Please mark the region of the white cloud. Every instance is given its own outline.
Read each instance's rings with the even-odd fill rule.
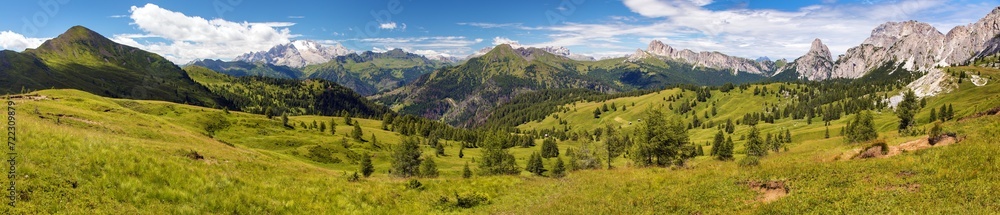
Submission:
[[[288,16],[288,18],[293,19],[302,19],[306,17],[304,16]]]
[[[493,39],[493,43],[492,43],[494,46],[504,44],[508,44],[512,46],[518,47],[522,46],[521,45],[518,41],[503,37],[496,37]]]
[[[121,34],[112,36],[112,40],[124,44],[136,47],[162,55],[169,60],[179,64],[196,59],[222,59],[227,60],[246,52],[266,50],[276,45],[290,42],[291,39],[298,36],[293,34],[286,28],[295,24],[290,22],[271,22],[259,23],[235,22],[219,19],[208,20],[197,16],[191,16],[161,8],[154,4],[147,4],[141,7],[132,6],[130,10],[131,25],[136,25],[144,34]],[[141,40],[145,38],[162,38],[168,42],[150,42]]]
[[[872,29],[887,21],[903,21],[913,19],[930,23],[944,33],[956,25],[974,22],[996,6],[985,3],[972,4],[948,2],[941,0],[911,1],[875,1],[871,4],[812,5],[792,11],[761,9],[748,9],[710,10],[703,7],[714,2],[703,0],[623,0],[623,4],[633,12],[647,18],[637,22],[615,19],[605,23],[575,23],[569,22],[553,26],[540,27],[546,34],[549,40],[529,46],[563,46],[585,51],[589,49],[612,53],[629,52],[642,47],[653,39],[661,40],[671,46],[699,51],[718,51],[728,54],[751,58],[762,56],[793,59],[807,52],[813,38],[819,38],[829,46],[834,55],[842,54],[849,48],[860,44],[870,33]],[[623,48],[610,48],[617,45]]]
[[[127,15],[113,15],[109,16],[109,18],[124,18],[129,16]]]
[[[29,38],[24,36],[20,34],[9,31],[2,31],[0,34],[0,49],[4,49],[16,51],[22,51],[28,48],[36,48],[44,42],[51,38]]]
[[[520,27],[524,24],[520,23],[493,23],[473,22],[459,22],[461,23],[456,23],[457,25],[470,26],[482,28],[499,28],[516,27]]]
[[[463,36],[434,36],[432,37],[413,37],[391,38],[374,38],[350,39],[350,41],[378,48],[372,50],[377,50],[384,51],[399,48],[409,52],[426,55],[426,54],[456,56],[472,52],[471,46],[484,41],[481,39],[470,39]]]
[[[381,29],[392,30],[401,30],[405,31],[407,26],[405,25],[407,24],[403,23],[398,24],[395,22],[390,22],[386,23],[382,23],[378,25]]]

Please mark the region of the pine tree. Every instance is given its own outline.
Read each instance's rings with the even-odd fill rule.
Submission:
[[[321,132],[325,132],[327,127],[326,128],[326,123],[321,123],[320,126],[320,130]]]
[[[439,156],[445,156],[445,150],[443,146],[443,144],[436,144],[436,148],[435,146],[436,151],[436,155]]]
[[[431,157],[425,157],[421,163],[420,171],[420,175],[423,177],[428,178],[434,178],[438,176],[438,170],[435,163],[433,158]]]
[[[558,147],[555,140],[554,139],[550,137],[551,138],[546,138],[543,142],[541,152],[541,157],[546,158],[556,157],[560,154],[559,153]]]
[[[541,156],[536,152],[531,155],[529,159],[525,170],[540,176],[547,170],[545,169],[544,168]]]
[[[363,135],[361,127],[357,124],[354,124],[354,128],[352,132],[351,137],[359,141],[363,141],[362,137]]]
[[[408,177],[416,175],[419,173],[419,168],[421,161],[421,153],[422,153],[416,140],[410,137],[404,139],[400,145],[396,146],[392,155],[391,165],[393,174],[402,177]]]
[[[790,129],[786,129],[785,138],[785,143],[792,143],[792,136],[790,132]]]
[[[594,118],[600,118],[601,112],[600,108],[596,108],[598,109],[595,109],[594,114]]]
[[[848,142],[860,142],[872,140],[877,138],[878,134],[874,127],[873,117],[871,112],[866,110],[860,113],[856,114],[854,118],[849,122],[848,126],[845,131],[847,138]]]
[[[472,175],[472,173],[469,167],[468,162],[466,162],[463,169],[462,176],[464,178],[470,178]]]
[[[896,114],[900,121],[899,122],[898,129],[899,133],[904,133],[904,131],[908,131],[915,124],[914,120],[914,116],[919,109],[919,104],[915,94],[912,90],[908,90],[904,95],[903,100],[897,105],[896,110]]]
[[[933,108],[931,108],[930,112],[930,116],[929,123],[933,123],[933,122],[937,121],[937,117],[936,110]]]
[[[353,121],[349,115],[344,117],[345,125],[349,125],[348,126],[352,125]]]
[[[952,104],[948,104],[947,112],[948,120],[950,120],[954,119],[954,110]]]
[[[288,123],[289,120],[287,114],[282,114],[282,124],[286,127],[291,127]]]
[[[564,177],[566,168],[565,169],[564,163],[561,158],[557,158],[555,162],[555,164],[552,171],[552,177],[559,178]]]
[[[366,154],[364,155],[363,155],[362,159],[359,165],[359,170],[363,175],[364,177],[368,177],[374,172],[374,168],[372,164],[371,157],[371,156]]]
[[[721,146],[719,150],[717,158],[720,160],[732,160],[733,158],[734,143],[733,142],[731,136],[727,137],[725,143],[720,145]]]
[[[747,137],[747,149],[746,149],[748,156],[752,156],[761,157],[765,156],[767,154],[767,150],[765,145],[766,143],[761,139],[759,130],[755,126],[751,126],[750,132]]]
[[[830,137],[829,126],[827,126],[825,132],[825,139],[829,139]]]
[[[715,156],[719,155],[719,151],[723,146],[724,143],[725,145],[724,138],[725,138],[723,133],[721,129],[715,136],[712,146],[711,152],[710,155]]]
[[[465,148],[463,144],[460,148],[460,151],[458,155],[459,158],[464,158],[464,148]]]
[[[942,121],[948,121],[947,112],[947,105],[945,105],[943,104],[940,108],[939,112],[939,116],[938,118]]]
[[[331,117],[330,125],[330,129],[331,135],[336,135],[336,125],[337,127],[336,120],[332,118]]]

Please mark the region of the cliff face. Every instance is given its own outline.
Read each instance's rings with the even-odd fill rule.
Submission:
[[[695,52],[687,49],[679,50],[664,44],[661,41],[655,40],[649,43],[647,50],[648,54],[665,57],[693,64],[719,69],[731,70],[735,73],[741,72],[760,75],[769,76],[773,75],[776,69],[771,61],[759,61],[738,57],[730,56],[717,52]],[[636,54],[629,58],[631,59],[635,58]]]
[[[816,47],[822,45],[818,40],[813,42],[813,46],[808,53],[794,62],[796,70],[805,78],[812,80],[820,80],[830,78],[858,78],[870,71],[888,62],[900,63],[906,69],[913,71],[930,72],[935,66],[945,66],[965,64],[976,58],[988,56],[1000,52],[1000,6],[977,22],[968,25],[955,27],[945,35],[929,24],[915,21],[897,22],[890,22],[883,24],[872,30],[871,36],[858,46],[848,49],[846,53],[840,56],[830,65],[823,54],[825,47]]]
[[[811,80],[820,80],[830,78],[833,67],[833,63],[832,56],[827,46],[822,43],[820,39],[815,39],[812,43],[810,50],[803,56],[795,60],[794,68],[800,73],[801,77]]]

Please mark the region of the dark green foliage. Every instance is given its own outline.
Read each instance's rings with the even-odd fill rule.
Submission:
[[[466,162],[463,168],[462,175],[462,177],[468,179],[466,178],[471,178],[472,174],[472,172],[469,167],[468,162]]]
[[[33,47],[20,53],[8,50],[0,50],[0,94],[14,94],[46,89],[75,89],[106,97],[166,101],[210,107],[225,107],[235,110],[230,102],[215,95],[196,82],[174,63],[156,54],[132,47],[116,43],[109,39],[82,26],[74,26],[55,38],[46,41],[37,47]]]
[[[433,159],[432,157],[425,157],[421,163],[420,170],[420,176],[423,177],[430,178],[434,178],[438,176],[438,170],[436,164]]]
[[[230,122],[228,120],[224,115],[220,114],[210,114],[203,118],[202,117],[201,123],[202,127],[206,133],[206,135],[210,137],[214,137],[215,132],[226,129],[230,126]]]
[[[825,133],[824,138],[826,139],[830,138],[829,126],[828,125],[825,129]]]
[[[606,127],[607,132],[605,140],[605,150],[607,157],[607,166],[609,170],[612,167],[611,164],[615,158],[622,155],[625,151],[630,144],[631,146],[631,141],[629,137],[621,134],[616,130],[614,126],[609,123]]]
[[[934,144],[935,146],[940,139],[940,138],[943,132],[943,129],[940,122],[935,122],[931,129],[928,132],[928,143],[933,146]]]
[[[559,156],[559,151],[558,146],[553,138],[546,138],[543,142],[541,150],[541,157],[546,158],[556,157]]]
[[[594,112],[594,118],[600,118],[601,113],[602,113],[600,109],[601,108],[596,108]]]
[[[364,177],[368,177],[374,172],[374,168],[371,159],[371,155],[369,155],[365,154],[364,156],[363,154],[361,161],[359,165],[359,170],[362,174]]]
[[[732,160],[733,158],[734,144],[731,137],[727,137],[727,138],[724,144],[722,144],[718,152],[717,159],[725,161],[728,160]]]
[[[355,172],[350,176],[348,177],[348,181],[351,182],[356,182],[360,181],[360,177],[357,172]]]
[[[411,179],[407,181],[406,186],[407,189],[416,190],[423,190],[423,184],[418,181],[419,180],[413,179]]]
[[[308,153],[306,156],[307,157],[314,161],[322,163],[338,163],[342,162],[339,157],[334,157],[332,152],[329,148],[317,145],[309,148]]]
[[[458,156],[460,158],[464,158],[464,148],[465,148],[463,144],[461,147],[460,145],[460,150]]]
[[[564,163],[561,158],[557,158],[555,161],[554,167],[552,167],[552,171],[551,176],[556,178],[560,178],[565,176],[565,173],[566,169],[564,165]]]
[[[710,155],[715,156],[720,155],[719,150],[724,147],[725,142],[725,138],[723,133],[721,129],[715,136],[713,140],[712,147]]]
[[[336,133],[336,125],[337,127],[336,121],[335,119],[331,119],[330,126],[330,131],[331,135],[335,135]]]
[[[540,176],[545,172],[547,171],[544,167],[541,156],[536,152],[529,157],[525,170],[534,174]]]
[[[937,121],[937,116],[936,109],[933,108],[932,107],[930,111],[929,122],[932,123],[936,121]]]
[[[419,147],[417,140],[411,137],[408,137],[403,139],[402,143],[394,147],[394,149],[391,162],[392,174],[401,177],[408,177],[418,175],[418,168],[421,162],[421,155],[422,153]]]
[[[751,126],[750,130],[747,136],[747,142],[746,150],[748,158],[751,156],[756,157],[762,157],[767,155],[767,147],[765,142],[761,139],[759,131],[756,126]]]
[[[352,138],[359,141],[363,141],[362,137],[363,135],[361,127],[356,123],[355,122],[351,135]]]
[[[483,138],[482,149],[483,147],[482,157],[479,170],[480,174],[485,175],[512,175],[520,173],[520,169],[516,164],[514,156],[507,151],[504,147],[507,136],[498,132],[499,133],[492,133],[484,137]]]
[[[743,166],[755,166],[759,165],[760,161],[760,158],[756,156],[747,156],[743,158],[738,162],[738,165]]]
[[[896,110],[896,114],[900,121],[898,127],[899,133],[902,134],[910,130],[915,124],[914,115],[919,111],[920,107],[915,94],[912,90],[908,90],[904,95],[903,100],[897,105]]]
[[[675,117],[669,120],[666,117],[660,110],[652,109],[647,111],[648,116],[639,126],[638,130],[639,134],[634,143],[629,155],[635,163],[641,166],[647,166],[651,165],[666,166],[676,164],[683,165],[684,160],[688,158],[683,156],[682,149],[690,145],[687,132],[684,123]]]
[[[871,111],[863,111],[856,115],[849,121],[845,131],[845,134],[847,138],[847,141],[854,143],[859,142],[869,141],[877,138],[878,135],[874,127],[873,117]]]
[[[436,152],[436,156],[446,156],[445,151],[443,144],[436,144],[435,150]]]
[[[287,114],[283,114],[281,120],[283,125],[287,128],[293,127],[292,126],[288,124],[289,119],[288,118]]]

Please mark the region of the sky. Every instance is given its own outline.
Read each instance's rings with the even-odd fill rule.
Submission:
[[[598,58],[623,56],[647,47],[650,41],[659,40],[675,48],[699,51],[717,51],[731,55],[754,59],[761,57],[794,59],[806,53],[815,37],[821,39],[836,56],[864,41],[875,27],[885,22],[914,20],[929,23],[944,34],[956,26],[975,22],[1000,5],[1000,0],[813,0],[784,1],[742,0],[520,0],[498,1],[445,0],[433,1],[398,0],[258,1],[249,0],[101,1],[62,0],[5,1],[0,18],[0,48],[18,51],[35,47],[76,25],[85,26],[117,42],[159,54],[176,63],[183,64],[196,59],[215,59],[230,60],[243,53],[266,50],[276,45],[296,40],[312,40],[328,45],[340,44],[353,51],[382,51],[395,48],[429,56],[439,55],[465,57],[483,48],[505,43],[515,43],[532,47],[560,46],[569,48],[573,53],[593,56]]]

